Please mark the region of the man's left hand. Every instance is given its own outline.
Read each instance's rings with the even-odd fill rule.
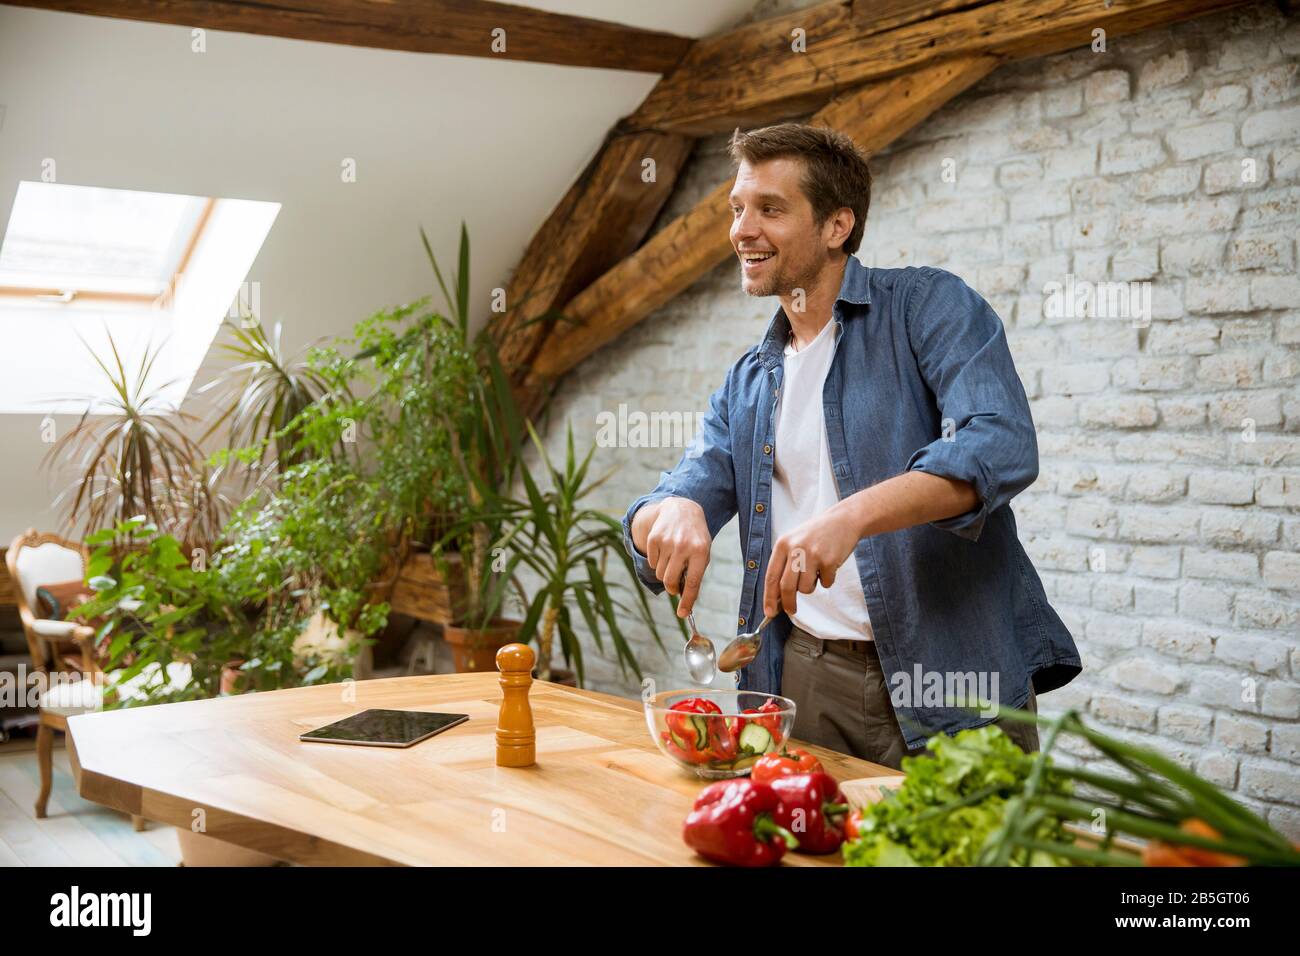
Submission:
[[[774,618],[782,607],[788,614],[797,611],[797,593],[813,593],[818,583],[829,588],[835,579],[838,570],[847,560],[860,539],[861,535],[852,516],[852,509],[845,508],[846,500],[798,526],[776,540],[766,572],[764,594],[764,614]]]

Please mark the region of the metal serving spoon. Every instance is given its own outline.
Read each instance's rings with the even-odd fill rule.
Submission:
[[[684,658],[688,672],[692,680],[699,684],[708,685],[712,683],[716,670],[715,664],[716,658],[715,648],[711,640],[701,634],[695,622],[693,610],[686,616],[692,636],[686,642],[683,650]],[[687,575],[683,574],[679,590],[684,591]]]
[[[724,649],[718,659],[717,668],[723,672],[734,672],[752,662],[757,656],[761,647],[761,633],[771,620],[770,616],[765,616],[759,626],[752,632],[737,636]]]
[[[684,645],[684,657],[687,669],[693,681],[705,685],[712,684],[715,672],[715,649],[712,641],[700,634],[695,622],[692,610],[686,617],[693,636]]]

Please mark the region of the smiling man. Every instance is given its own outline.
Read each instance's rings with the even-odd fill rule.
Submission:
[[[957,276],[938,268],[868,269],[855,257],[865,225],[872,183],[866,159],[846,136],[827,129],[789,123],[734,135],[729,148],[736,165],[730,238],[740,264],[744,292],[781,301],[762,341],[743,354],[711,397],[697,440],[653,491],[632,503],[624,519],[625,542],[641,578],[653,592],[680,594],[679,614],[685,616],[696,601],[715,535],[737,513],[744,570],[737,633],[771,617],[758,658],[741,671],[741,688],[786,695],[798,704],[794,736],[896,768],[904,756],[922,752],[928,735],[989,723],[995,715],[976,700],[1035,710],[1036,695],[1064,685],[1082,670],[1078,652],[1019,542],[1009,500],[1034,481],[1038,469],[1035,431],[999,318],[984,300]],[[1026,751],[1038,746],[1034,727],[1002,719],[996,723]]]

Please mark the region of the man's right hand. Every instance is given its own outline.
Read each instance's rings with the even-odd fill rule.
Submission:
[[[632,526],[633,544],[645,554],[656,575],[670,594],[679,595],[678,616],[684,618],[693,608],[705,570],[710,559],[711,541],[703,510],[699,504],[687,498],[671,497],[644,505],[634,515]]]

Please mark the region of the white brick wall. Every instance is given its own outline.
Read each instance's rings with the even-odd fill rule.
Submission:
[[[1041,701],[1045,712],[1076,706],[1124,737],[1148,743],[1221,783],[1300,839],[1300,296],[1295,244],[1300,212],[1300,20],[1265,4],[1115,41],[1104,55],[1084,50],[1004,67],[872,161],[877,182],[861,258],[870,266],[936,265],[958,273],[989,299],[1003,320],[1032,404],[1040,442],[1041,476],[1014,504],[1023,541],[1085,657],[1085,674]],[[699,411],[731,362],[760,336],[777,303],[742,295],[734,264],[728,262],[573,372],[553,408],[553,422],[572,419],[579,437],[594,437],[596,412],[625,403],[645,411]],[[1043,286],[1069,274],[1088,281],[1151,280],[1151,326],[1122,319],[1043,317]],[[719,535],[697,617],[703,629],[721,638],[733,633],[741,572],[734,522]],[[618,514],[678,459],[679,449],[602,449],[622,469],[600,492],[600,503]],[[731,172],[719,136],[700,143],[664,217],[684,211]],[[674,644],[667,658],[639,633],[640,661],[661,686],[687,684]],[[590,686],[630,694],[637,689],[594,652],[588,658]],[[941,181],[941,162],[949,156],[957,163],[957,183]],[[1253,160],[1255,181],[1242,182],[1243,160]],[[551,428],[548,442],[558,448],[563,426]]]

